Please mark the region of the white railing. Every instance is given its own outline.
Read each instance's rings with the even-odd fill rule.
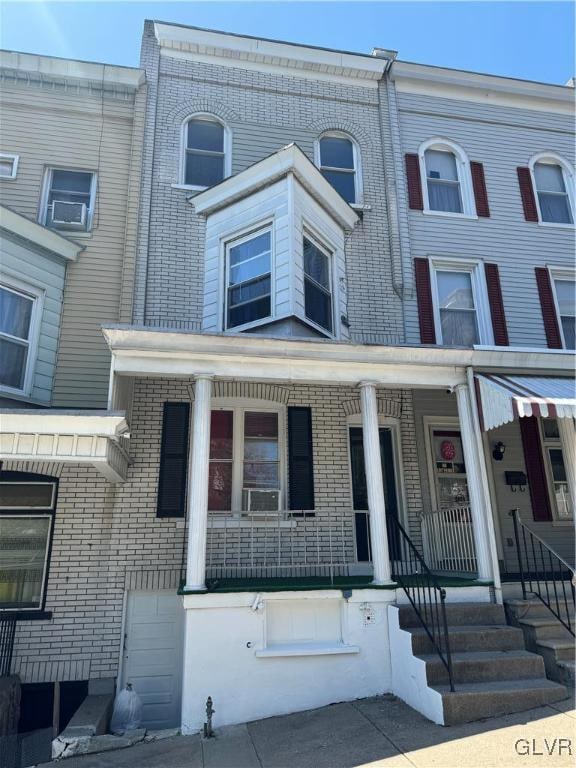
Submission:
[[[356,562],[355,529],[355,518],[353,510],[317,509],[313,511],[231,512],[208,512],[206,562],[206,578],[277,578],[314,576],[329,577],[350,575]]]
[[[466,506],[422,513],[421,521],[422,529],[422,542],[425,561],[431,570],[443,573],[460,574],[477,574],[477,562],[474,544],[472,521],[470,508]]]

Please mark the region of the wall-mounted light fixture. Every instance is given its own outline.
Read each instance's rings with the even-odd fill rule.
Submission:
[[[501,461],[503,460],[506,448],[505,444],[499,440],[493,447],[492,456],[495,461]]]

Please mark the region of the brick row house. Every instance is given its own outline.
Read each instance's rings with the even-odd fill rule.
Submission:
[[[573,566],[575,493],[573,88],[410,64],[381,48],[366,56],[147,21],[140,55],[146,86],[139,70],[130,70],[131,90],[116,67],[116,85],[106,104],[121,97],[127,114],[113,124],[133,126],[121,169],[111,167],[122,151],[112,137],[97,144],[117,151],[99,171],[131,191],[96,227],[94,200],[84,211],[85,238],[49,225],[14,179],[5,178],[8,224],[21,217],[19,236],[61,251],[64,305],[52,393],[39,403],[33,389],[23,390],[2,414],[2,479],[7,499],[0,520],[9,527],[0,597],[4,611],[22,615],[16,626],[13,667],[25,683],[90,680],[93,690],[132,683],[143,699],[146,727],[180,726],[188,734],[201,728],[209,695],[221,725],[392,691],[436,722],[448,724],[464,717],[459,696],[475,693],[478,717],[535,706],[567,695],[518,645],[518,630],[501,627],[503,585],[520,574],[513,525],[538,536],[568,571]],[[115,301],[113,313],[97,297],[90,318],[103,329],[93,351],[70,337],[80,318],[71,314],[69,335],[63,334],[66,309],[93,280]],[[426,623],[446,597],[449,620],[469,610],[467,624],[493,625],[500,638],[493,646],[485,630],[453,631],[454,665],[445,650],[445,633]],[[114,223],[125,230],[116,273],[102,266],[95,243]],[[485,652],[480,679],[458,678],[459,651]],[[36,550],[37,576],[27,577],[20,542],[28,529]],[[505,651],[533,667],[514,676],[502,666]],[[76,266],[92,259],[100,277],[71,277]],[[80,201],[72,195],[56,199],[53,182],[43,191],[45,205]],[[19,150],[17,136],[0,151],[20,156],[23,173],[28,145]],[[30,518],[50,520],[43,540]],[[95,160],[79,157],[73,167],[95,168]],[[11,344],[17,327],[2,323]],[[25,88],[48,88],[27,76]]]

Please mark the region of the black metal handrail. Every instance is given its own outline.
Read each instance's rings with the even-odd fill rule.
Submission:
[[[450,690],[455,691],[454,685],[452,661],[445,604],[446,592],[440,585],[437,577],[429,568],[418,550],[403,527],[395,517],[389,516],[388,521],[389,550],[394,580],[401,586],[447,672]]]
[[[4,613],[0,612],[0,677],[10,676],[12,661],[15,633],[17,617],[12,613]]]
[[[574,569],[520,519],[518,509],[513,509],[508,513],[512,516],[522,591],[525,600],[529,593],[539,599],[573,636],[576,636],[574,623],[575,603],[575,576]]]

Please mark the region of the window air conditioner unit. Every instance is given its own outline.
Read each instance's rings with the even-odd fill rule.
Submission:
[[[52,204],[51,215],[51,223],[62,226],[79,227],[84,227],[86,222],[87,207],[85,203],[53,200]]]
[[[261,489],[243,488],[243,508],[247,511],[261,512],[278,511],[280,500],[280,489]]]

